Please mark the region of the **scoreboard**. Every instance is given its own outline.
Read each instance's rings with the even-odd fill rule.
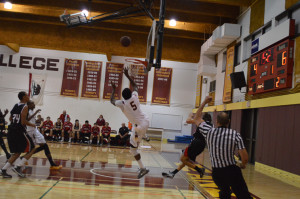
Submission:
[[[294,41],[288,39],[257,54],[251,57],[250,64],[250,72],[248,80],[248,94],[255,94],[287,88],[292,88],[293,61],[293,57]]]

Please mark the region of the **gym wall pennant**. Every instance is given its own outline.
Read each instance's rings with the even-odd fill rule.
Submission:
[[[31,72],[29,75],[29,94],[30,98],[35,104],[39,106],[43,105],[44,89],[45,89],[46,77],[47,79],[46,75],[32,74]]]

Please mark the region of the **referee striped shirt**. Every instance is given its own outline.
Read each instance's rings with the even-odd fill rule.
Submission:
[[[245,148],[241,135],[236,131],[231,129],[222,127],[214,128],[205,122],[202,122],[199,127],[201,132],[202,133],[206,140],[210,155],[212,166],[214,168],[223,168],[231,165],[235,165],[236,163],[235,159],[234,158],[234,153],[237,148],[239,150]]]

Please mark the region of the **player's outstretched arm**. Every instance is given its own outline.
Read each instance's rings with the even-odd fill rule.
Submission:
[[[110,100],[110,101],[115,107],[115,101],[116,103],[115,97],[115,93],[116,85],[112,82],[111,81],[112,89],[113,89],[112,92]]]
[[[203,122],[202,117],[201,118],[203,110],[206,104],[207,104],[212,101],[212,97],[211,96],[207,96],[203,102],[198,109],[194,117],[192,119],[191,115],[187,120],[186,122],[190,124],[193,123],[197,125],[197,126],[201,123]]]
[[[133,90],[138,92],[138,86],[137,85],[131,77],[130,77],[128,72],[129,68],[127,67],[124,68],[124,73],[125,75],[129,80],[132,85],[133,89]]]

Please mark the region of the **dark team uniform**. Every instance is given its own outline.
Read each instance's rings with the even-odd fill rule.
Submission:
[[[7,138],[9,146],[11,153],[19,153],[28,152],[35,147],[31,139],[27,134],[26,129],[21,123],[21,113],[23,109],[26,105],[21,103],[19,103],[15,105],[11,111],[12,121],[8,128],[8,133]]]
[[[57,136],[61,134],[62,124],[62,122],[58,123],[57,121],[54,126],[53,133],[53,134]]]
[[[1,132],[5,130],[5,119],[2,115],[2,113],[0,113],[1,114],[0,117],[0,133],[3,133]]]
[[[184,156],[189,157],[190,160],[195,161],[196,157],[204,151],[206,144],[205,138],[204,137],[200,131],[200,129],[198,126],[197,129],[193,136],[195,137],[193,139],[189,146],[185,149],[184,154]],[[206,123],[212,126],[212,124],[207,122]]]

